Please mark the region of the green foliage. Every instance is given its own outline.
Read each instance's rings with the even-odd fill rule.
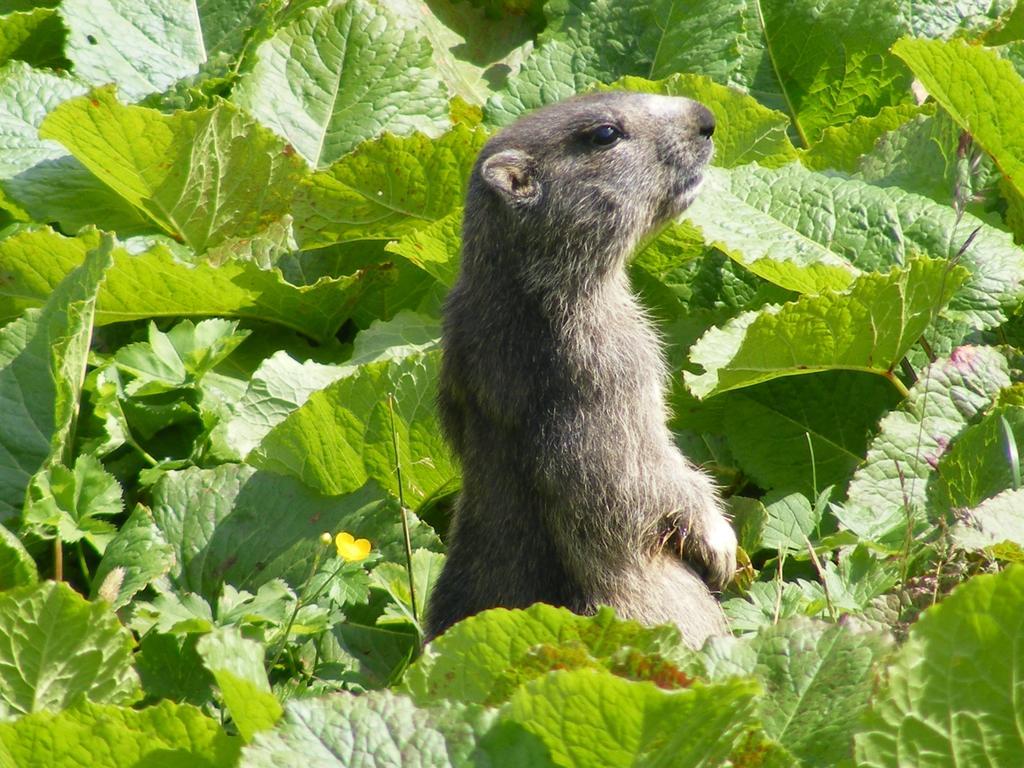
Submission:
[[[0,766],[257,766],[322,765],[657,766],[1020,765],[1018,652],[1024,555],[1022,324],[1024,300],[1024,3],[1007,0],[872,2],[865,0],[547,0],[355,0],[53,1],[0,3]],[[587,618],[550,606],[483,611],[423,647],[423,615],[445,555],[444,536],[460,478],[435,413],[443,297],[458,277],[463,195],[477,154],[494,131],[527,110],[585,90],[609,88],[682,96],[703,102],[716,114],[716,154],[697,202],[638,253],[629,276],[667,345],[672,428],[680,446],[715,475],[733,513],[743,568],[722,599],[735,634],[689,650],[674,627],[642,627],[603,608]]]

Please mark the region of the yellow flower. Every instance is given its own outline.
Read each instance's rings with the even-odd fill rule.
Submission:
[[[326,546],[331,545],[333,538],[329,532],[323,532],[320,537],[320,542]]]
[[[344,532],[336,534],[335,543],[338,557],[351,562],[357,562],[367,558],[371,550],[371,543],[366,539],[355,539],[350,533]]]

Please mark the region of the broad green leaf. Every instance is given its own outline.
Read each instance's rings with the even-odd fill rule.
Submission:
[[[268,433],[248,459],[255,466],[280,474],[292,475],[319,492],[333,495],[351,492],[372,478],[397,497],[399,492],[396,459],[401,470],[402,490],[408,505],[415,506],[445,485],[456,475],[455,465],[441,434],[433,401],[440,355],[436,349],[412,354],[401,359],[363,364],[356,373],[342,378],[315,394]]]
[[[322,545],[318,539],[323,532],[347,531],[356,536],[369,539],[375,551],[381,552],[386,560],[401,561],[405,558],[399,510],[372,484],[344,497],[322,497],[292,478],[254,471],[251,467],[227,464],[208,470],[195,468],[167,473],[153,488],[153,518],[166,540],[174,549],[177,564],[170,576],[181,589],[196,592],[211,599],[221,593],[224,583],[251,590],[277,577],[297,586],[305,582],[309,572],[309,561]],[[413,546],[439,549],[438,540],[429,528],[410,515]]]
[[[326,169],[307,178],[298,189],[293,209],[297,237],[306,249],[352,240],[395,238],[442,218],[462,204],[473,163],[488,135],[480,128],[473,130],[460,125],[433,140],[420,133],[404,137],[386,135],[362,145]]]
[[[287,212],[294,189],[303,172],[302,162],[280,140],[230,104],[222,103],[213,108],[165,115],[154,109],[119,104],[111,88],[102,88],[89,95],[62,103],[43,120],[40,136],[59,141],[94,174],[173,237],[200,253],[233,237],[258,233]]]
[[[940,459],[928,494],[937,511],[973,507],[1005,490],[1020,487],[1020,472],[1019,457],[1024,451],[1024,407],[1017,405],[1004,405],[994,409],[979,422],[968,427],[955,439],[950,448]],[[1017,457],[1016,468],[1013,457]]]
[[[798,579],[794,581],[753,582],[744,597],[733,598],[723,602],[723,609],[729,619],[731,629],[735,632],[757,632],[766,627],[778,624],[781,619],[818,613],[826,607],[823,590],[819,584]]]
[[[906,269],[894,269],[887,274],[866,274],[856,279],[848,291],[801,298],[785,305],[742,315],[720,328],[712,329],[691,348],[691,359],[706,369],[701,375],[683,374],[689,387],[700,398],[782,376],[837,369],[871,372],[889,378],[904,355],[967,276],[966,270],[943,261],[914,259]]]
[[[283,28],[256,50],[256,65],[242,79],[233,94],[233,100],[283,137],[314,169],[328,166],[362,142],[386,132],[402,135],[419,131],[438,136],[448,124],[446,90],[432,61],[432,45],[387,6],[359,0],[328,8],[310,8],[296,21]]]
[[[810,376],[784,377],[719,396],[723,417],[715,425],[726,437],[733,456],[743,470],[763,488],[799,492],[811,498],[828,485],[845,486],[852,472],[862,461],[870,438],[880,418],[898,402],[899,394],[888,381],[880,377],[849,371],[829,371]],[[857,408],[842,407],[851,402],[857,402]]]
[[[537,21],[521,7],[511,6],[508,13],[486,11],[480,2],[440,2],[429,6],[410,0],[394,0],[389,5],[408,25],[430,41],[432,49],[432,63],[452,94],[472,106],[481,105],[503,80],[500,74],[503,70],[516,68],[530,48]]]
[[[815,622],[803,617],[795,617],[765,628],[756,636],[744,639],[715,638],[703,652],[709,659],[707,665],[712,680],[725,680],[737,676],[752,676],[762,684],[765,692],[758,702],[758,710],[766,733],[803,761],[803,765],[828,767],[837,765],[849,757],[852,737],[863,711],[867,708],[874,681],[874,665],[892,645],[886,637],[875,633],[853,631],[843,626]]]
[[[893,47],[893,52],[904,60],[928,91],[962,128],[970,133],[975,141],[989,153],[1018,194],[1024,193],[1024,96],[1024,80],[1009,63],[990,50],[958,40],[948,41],[903,39]]]
[[[37,66],[66,67],[67,63],[62,54],[65,34],[55,9],[40,7],[18,11],[5,6],[1,10],[5,12],[0,18],[0,64],[13,60],[19,60]]]
[[[0,330],[0,420],[0,523],[21,514],[30,478],[47,462],[60,461],[69,450],[73,425],[77,414],[92,327],[97,288],[111,262],[111,241],[105,238],[98,246],[85,255],[81,265],[69,270],[66,278],[58,282],[41,310],[33,310]]]
[[[909,517],[920,521],[926,498],[928,481],[952,441],[962,432],[978,413],[987,409],[1000,390],[1010,384],[1007,360],[993,348],[979,346],[964,346],[922,371],[903,404],[880,422],[878,436],[872,441],[863,465],[854,475],[849,488],[847,501],[836,512],[843,525],[864,538],[876,541],[895,530],[902,531]]]
[[[91,595],[94,600],[102,588],[118,587],[115,594],[105,596],[117,610],[127,604],[133,596],[157,578],[168,573],[174,565],[174,551],[154,523],[151,511],[140,503],[107,546],[94,576]],[[108,577],[117,582],[107,582]],[[111,575],[117,569],[118,575]]]
[[[323,278],[311,286],[296,287],[286,282],[279,272],[262,270],[249,261],[231,261],[215,267],[205,263],[194,265],[179,261],[165,245],[157,244],[138,253],[129,253],[125,248],[115,248],[113,262],[100,289],[95,319],[98,325],[155,317],[204,316],[214,315],[270,322],[294,329],[320,340],[330,339],[349,316],[358,297],[377,276],[372,268],[342,278]],[[0,318],[11,317],[28,307],[40,306],[98,240],[98,234],[87,232],[77,238],[65,238],[48,229],[22,231],[0,241],[0,267],[10,279],[0,286]]]
[[[826,289],[842,289],[850,284],[857,272],[833,237],[844,233],[833,231],[843,221],[798,220],[796,211],[790,207],[790,199],[799,195],[801,207],[832,207],[830,189],[808,193],[804,182],[820,185],[816,179],[795,171],[794,165],[777,172],[742,169],[732,173],[709,169],[701,193],[683,215],[683,219],[701,232],[706,243],[719,249],[761,277],[790,290],[813,293]],[[856,234],[863,244],[864,232]]]
[[[457,279],[459,267],[459,256],[461,249],[461,232],[463,212],[459,207],[447,215],[425,226],[418,228],[387,244],[386,250],[401,256],[422,269],[432,276],[445,287],[451,287]]]
[[[765,499],[766,518],[762,541],[763,546],[768,549],[801,552],[806,551],[807,541],[813,534],[820,521],[820,512],[816,511],[806,497],[798,493],[793,493],[774,499]]]
[[[67,54],[79,76],[96,86],[115,82],[121,93],[131,101],[164,90],[180,79],[196,73],[206,57],[195,7],[190,4],[168,0],[61,0],[60,12],[68,31]]]
[[[1020,514],[1024,506],[1024,489],[1014,489],[1005,491],[985,500],[980,504],[964,513],[963,517],[952,529],[952,538],[960,548],[971,550],[978,550],[995,546],[1007,541],[1024,548],[1024,517]]]
[[[997,216],[986,210],[999,195],[998,188],[1001,176],[990,159],[972,144],[964,144],[965,134],[945,112],[929,116],[919,115],[880,138],[872,151],[862,157],[856,170],[855,177],[883,187],[899,187],[906,191],[926,196],[945,206],[963,203],[966,209],[983,219],[993,221],[1002,226]]]
[[[17,536],[5,526],[0,525],[0,591],[36,584],[38,578],[38,573],[35,561]]]
[[[201,635],[174,635],[151,631],[139,640],[139,649],[135,656],[135,666],[138,671],[148,700],[171,699],[178,702],[202,706],[213,701],[213,679],[195,648]]]
[[[647,682],[635,682],[593,670],[554,672],[522,686],[502,710],[501,719],[514,721],[543,741],[558,766],[608,766],[662,765],[689,768],[720,765],[739,742],[754,719],[755,698],[760,689],[752,681],[738,680],[711,686],[696,685],[688,690],[664,691]]]
[[[397,362],[412,355],[428,353],[437,348],[441,334],[441,324],[438,319],[407,311],[401,311],[388,322],[377,321],[357,336],[353,345],[351,364],[362,364],[383,361],[392,361]]]
[[[909,77],[887,50],[908,28],[895,1],[877,2],[754,0],[684,3],[673,0],[647,0],[626,6],[589,0],[561,0],[547,5],[548,26],[538,38],[538,46],[505,88],[487,103],[488,120],[504,125],[525,110],[557,100],[601,82],[609,83],[629,74],[657,80],[679,72],[707,75],[717,82],[747,90],[766,106],[788,113],[804,146],[815,143],[825,127],[846,122],[860,114],[870,115],[905,98]]]
[[[164,701],[155,706],[140,710],[86,702],[59,713],[36,713],[13,722],[0,724],[0,744],[17,766],[45,765],[51,768],[79,768],[86,764],[106,768],[136,768],[149,765],[165,768],[231,768],[237,764],[241,740],[226,734],[218,723],[193,706]]]
[[[945,601],[927,610],[911,629],[909,638],[884,672],[882,684],[855,740],[858,766],[891,766],[910,761],[918,768],[938,768],[953,765],[1017,766],[1024,761],[1024,738],[1021,734],[1021,635],[1024,630],[1024,567],[1015,566],[1000,574],[976,576],[956,589]]]
[[[246,391],[242,398],[233,405],[231,418],[223,427],[225,440],[240,460],[258,445],[268,432],[304,403],[315,392],[324,388],[338,379],[354,372],[355,366],[323,365],[310,360],[300,363],[284,351],[279,351],[266,359],[249,379]]]
[[[200,638],[197,649],[205,664],[214,677],[232,719],[246,743],[250,743],[255,733],[271,728],[282,714],[281,706],[271,690],[264,664],[265,649],[259,642],[243,638],[237,629],[222,629]]]
[[[1010,13],[1015,5],[1015,0],[969,0],[955,3],[936,2],[922,3],[914,7],[910,20],[912,34],[916,37],[939,38],[949,38],[955,36],[972,39],[991,29],[1000,18]]]
[[[423,621],[426,614],[426,607],[429,596],[440,573],[445,559],[443,555],[427,550],[421,549],[413,552],[412,565],[416,604],[416,613],[415,618],[412,609],[413,603],[409,588],[408,568],[397,563],[382,563],[372,570],[370,576],[371,584],[386,591],[393,601],[385,610],[378,622],[379,625],[385,626],[392,623],[411,623],[423,634]]]
[[[195,324],[188,320],[180,321],[166,333],[160,331],[154,322],[149,323],[147,341],[128,344],[117,350],[113,358],[120,370],[133,378],[125,390],[129,395],[146,395],[167,392],[195,383],[207,372],[231,353],[249,334],[247,330],[237,331],[237,323],[218,318],[212,318]]]
[[[710,169],[703,191],[682,217],[702,230],[706,241],[764,278],[792,290],[811,292],[847,286],[857,269],[884,270],[893,265],[904,265],[918,251],[936,258],[955,258],[972,272],[967,283],[955,297],[945,315],[978,328],[990,328],[1003,322],[1016,308],[1024,294],[1024,251],[1013,245],[1010,236],[967,214],[960,218],[952,208],[896,188],[883,189],[860,182],[813,173],[795,164],[775,170],[752,167],[730,170]],[[979,232],[964,253],[959,253],[975,229]]]
[[[872,601],[890,591],[900,580],[899,564],[890,560],[877,558],[865,544],[843,548],[835,559],[826,559],[823,563],[823,575],[821,579],[828,592],[828,612],[838,611],[860,614],[868,608]]]
[[[686,652],[681,649],[679,631],[674,625],[646,628],[635,622],[616,619],[612,609],[603,608],[593,617],[578,616],[565,609],[538,603],[524,610],[492,609],[470,617],[452,627],[425,647],[422,655],[408,670],[403,681],[404,688],[421,704],[447,699],[470,703],[500,703],[510,695],[507,679],[515,681],[533,649],[548,646],[582,650],[594,660],[607,660],[626,646],[644,653],[678,657]]]
[[[0,113],[3,117],[0,127],[2,146],[0,150],[0,178],[7,179],[24,172],[39,163],[66,156],[66,151],[57,142],[40,138],[38,134],[39,125],[50,111],[62,102],[86,92],[89,87],[80,81],[41,70],[36,70],[21,62],[10,62],[0,70]]]
[[[87,86],[79,80],[55,75],[44,70],[35,70],[20,62],[11,62],[0,71],[0,186],[4,197],[37,221],[58,221],[65,231],[75,231],[90,224],[130,234],[151,228],[138,212],[67,153],[59,143],[38,137],[38,129],[46,115],[61,102],[86,92]]]
[[[85,454],[77,456],[71,469],[56,461],[35,475],[30,485],[23,522],[44,538],[59,537],[63,542],[73,543],[84,539],[101,555],[117,530],[111,522],[100,518],[119,515],[123,511],[122,488],[116,478],[109,473],[95,456]]]
[[[89,603],[64,583],[46,582],[0,593],[0,711],[13,714],[62,709],[84,696],[95,702],[129,704],[138,697],[139,681],[131,665],[132,636],[120,623],[107,602]]]
[[[766,167],[777,167],[797,159],[797,153],[786,133],[790,122],[785,114],[762,106],[752,96],[716,83],[706,76],[678,74],[656,82],[636,77],[624,77],[606,88],[685,97],[699,101],[714,113],[716,121],[714,140],[715,152],[712,162],[716,165],[728,168],[755,162]]]
[[[847,123],[827,128],[823,132],[819,141],[809,149],[800,153],[801,162],[807,167],[814,170],[834,169],[849,172],[855,171],[861,157],[872,150],[878,140],[886,133],[894,130],[916,116],[932,110],[907,103],[896,106],[886,106],[873,116],[859,116]]]
[[[417,709],[409,698],[386,691],[376,691],[357,696],[345,693],[317,699],[293,700],[286,705],[283,718],[272,731],[258,735],[253,743],[243,748],[240,768],[310,768],[378,768],[382,766],[402,766],[439,768],[475,764],[470,758],[479,737],[493,717],[480,717],[478,711],[448,705],[434,709]],[[512,765],[499,758],[497,765]]]

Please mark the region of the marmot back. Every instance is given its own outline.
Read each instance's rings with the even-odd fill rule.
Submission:
[[[664,368],[659,341],[630,290],[624,266],[640,241],[685,209],[695,195],[712,150],[713,117],[705,107],[687,99],[617,92],[576,97],[527,115],[491,139],[480,154],[471,177],[465,211],[461,273],[445,304],[439,403],[444,430],[463,466],[463,485],[450,531],[448,558],[428,607],[427,632],[432,637],[462,618],[493,606],[524,607],[539,600],[587,614],[608,603],[622,616],[648,623],[675,622],[692,645],[726,629],[721,609],[705,583],[720,589],[734,572],[736,541],[710,480],[681,455],[665,425]]]

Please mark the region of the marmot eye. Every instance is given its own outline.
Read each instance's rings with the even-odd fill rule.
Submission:
[[[624,136],[623,132],[615,126],[610,124],[604,124],[597,127],[590,131],[589,136],[591,143],[597,146],[609,146],[615,143]]]

